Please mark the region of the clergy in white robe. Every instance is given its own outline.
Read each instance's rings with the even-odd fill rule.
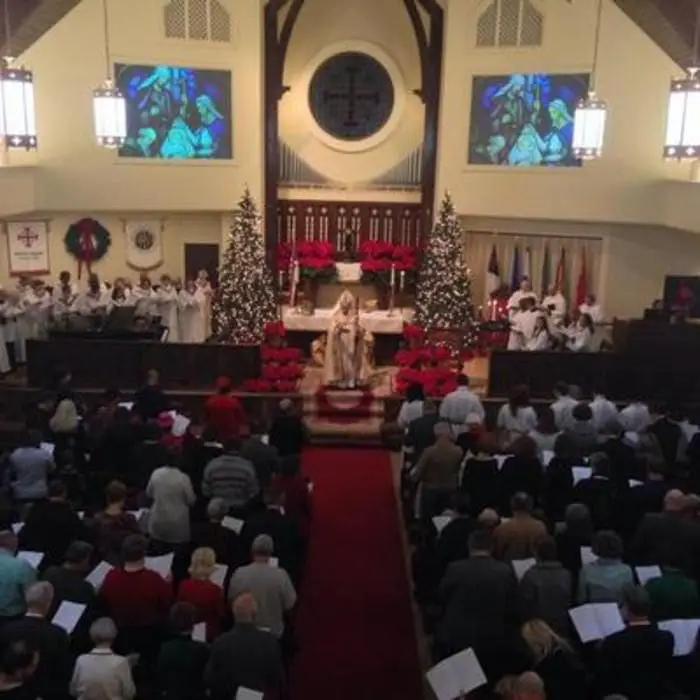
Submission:
[[[604,318],[604,316],[602,308],[596,299],[595,295],[591,294],[586,296],[585,302],[578,307],[581,314],[585,314],[591,317],[594,324],[598,324],[602,322]]]
[[[561,325],[566,314],[567,308],[567,303],[565,298],[561,292],[555,285],[551,285],[542,300],[541,305],[549,314],[551,320],[554,325]]]
[[[521,300],[520,309],[511,318],[511,327],[507,350],[525,350],[534,333],[536,324],[538,319],[541,314],[534,309],[534,301],[532,297],[526,297]]]
[[[212,335],[212,303],[214,291],[210,282],[208,272],[203,269],[199,270],[196,282],[198,292],[203,301],[201,320],[203,325],[203,332],[205,340]]]
[[[196,284],[192,281],[188,281],[184,289],[179,292],[178,299],[180,330],[180,341],[186,343],[202,343],[207,339],[204,335],[204,324],[202,319],[204,312],[204,297],[200,295]]]
[[[371,370],[366,349],[368,334],[360,324],[358,303],[349,291],[344,290],[333,310],[327,337],[324,365],[324,385],[329,385],[352,389],[367,382],[369,378]]]
[[[509,318],[512,320],[516,313],[520,311],[522,301],[526,299],[532,299],[535,304],[537,303],[537,296],[532,289],[532,284],[528,278],[523,278],[520,284],[520,288],[513,293],[508,300],[507,307]]]
[[[178,305],[178,293],[171,279],[168,275],[163,275],[161,279],[161,284],[158,290],[156,298],[158,311],[162,325],[168,328],[167,342],[179,342]]]

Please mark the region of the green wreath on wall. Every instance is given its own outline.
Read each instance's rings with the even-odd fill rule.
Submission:
[[[78,261],[78,278],[81,278],[83,266],[90,275],[92,263],[101,260],[107,253],[111,245],[111,235],[107,229],[94,219],[90,218],[84,218],[74,223],[69,227],[64,239],[65,247],[68,253]]]

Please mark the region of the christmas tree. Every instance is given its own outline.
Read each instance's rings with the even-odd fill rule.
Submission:
[[[218,288],[214,299],[213,312],[216,334],[222,341],[238,344],[261,343],[264,338],[265,324],[278,320],[278,312],[273,277],[266,263],[264,243],[261,227],[261,218],[247,186],[234,214],[233,224],[229,234],[220,271]]]
[[[441,205],[438,219],[426,246],[419,272],[416,303],[416,323],[427,330],[442,329],[463,330],[467,344],[475,343],[477,339],[477,326],[472,297],[470,275],[463,256],[463,233],[459,223],[451,197],[446,193]]]

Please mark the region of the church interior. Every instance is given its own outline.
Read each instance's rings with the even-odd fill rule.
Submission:
[[[314,494],[303,591],[293,617],[298,640],[284,692],[267,700],[419,700],[429,696],[424,674],[431,664],[432,631],[407,574],[422,551],[409,526],[426,492],[411,490],[421,476],[406,440],[411,403],[440,414],[449,449],[478,424],[513,438],[502,411],[547,412],[555,386],[602,393],[616,404],[684,405],[691,417],[700,418],[700,64],[700,0],[0,0],[0,57],[0,96],[0,312],[0,447],[10,453],[53,395],[83,406],[112,401],[135,416],[144,395],[167,393],[169,410],[152,415],[176,453],[190,437],[199,447],[225,444],[207,441],[210,400],[233,401],[267,445],[269,426],[295,415],[303,420],[303,494]],[[458,659],[467,681],[427,677],[439,700],[494,698],[545,700],[545,694],[470,695],[487,681],[470,648]],[[68,450],[68,480],[90,463],[76,443],[50,428],[59,451]],[[480,410],[450,418],[447,398],[467,391]],[[245,515],[224,500],[228,515],[243,529]],[[240,694],[237,700],[263,700],[264,687]],[[628,700],[661,700],[662,695],[629,695]],[[440,442],[440,426],[429,424],[430,439]],[[0,599],[0,657],[5,612]],[[549,519],[563,526],[564,508]],[[585,696],[546,694],[549,700]],[[164,543],[149,527],[150,542]]]

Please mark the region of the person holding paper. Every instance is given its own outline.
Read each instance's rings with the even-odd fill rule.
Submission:
[[[158,656],[156,671],[156,684],[162,700],[206,700],[206,685],[202,682],[209,657],[209,649],[205,643],[193,639],[193,632],[197,619],[197,612],[194,606],[185,602],[178,602],[171,609],[169,618],[171,631],[175,635],[161,646]]]
[[[563,528],[557,531],[555,535],[559,558],[562,564],[572,575],[576,582],[582,565],[581,558],[581,547],[591,547],[592,538],[594,533],[589,511],[585,505],[578,503],[571,503],[565,508]]]
[[[494,533],[495,547],[495,555],[499,558],[507,561],[527,559],[534,556],[536,543],[547,534],[546,525],[532,516],[533,504],[531,496],[523,492],[516,492],[510,500],[510,510],[512,514],[512,518],[506,522],[502,522],[496,529]]]
[[[24,502],[32,502],[42,500],[48,496],[48,479],[50,474],[55,471],[56,467],[53,456],[41,448],[41,432],[30,430],[25,435],[20,446],[10,454],[5,478],[8,479],[15,501]]]
[[[192,530],[192,546],[196,548],[211,548],[215,553],[216,562],[235,568],[244,561],[245,555],[242,548],[239,535],[229,528],[222,526],[223,519],[228,516],[229,508],[225,500],[221,498],[214,498],[207,504],[207,521],[194,524]]]
[[[661,569],[661,576],[648,580],[644,586],[649,596],[651,604],[651,617],[656,621],[678,619],[689,619],[700,618],[700,594],[696,581],[684,572],[685,558],[678,560],[672,551],[665,559],[665,562]]]
[[[564,428],[563,433],[571,439],[576,453],[580,458],[587,457],[598,448],[600,441],[596,427],[593,420],[593,414],[589,406],[585,403],[581,402],[574,406],[571,412],[569,420]]]
[[[612,478],[612,469],[610,460],[604,452],[594,452],[589,459],[589,465],[591,469],[591,476],[580,480],[574,487],[572,499],[576,502],[585,504],[590,511],[595,530],[614,529],[619,519],[619,512],[616,512],[620,502],[620,491],[622,490]]]
[[[210,657],[205,674],[205,680],[210,692],[210,700],[230,700],[235,697],[238,689],[242,687],[273,695],[279,690],[284,678],[284,671],[278,639],[272,633],[262,630],[257,606],[253,593],[243,593],[234,598],[232,608],[235,624],[232,630],[221,636],[212,645]]]
[[[70,649],[69,637],[65,630],[52,623],[47,617],[53,602],[53,588],[48,582],[38,582],[28,587],[25,592],[27,614],[19,620],[9,623],[0,630],[0,646],[4,648],[18,641],[28,641],[35,650],[39,652],[39,661],[36,672],[31,680],[31,687],[42,700],[64,700],[67,694],[73,667],[73,661]]]
[[[150,511],[148,526],[149,534],[151,538],[167,545],[184,545],[190,541],[190,509],[194,504],[196,499],[190,478],[176,466],[164,465],[156,469],[152,474],[146,488],[146,493],[153,501]],[[176,460],[175,455],[170,455],[173,464]]]
[[[192,555],[189,570],[190,577],[180,583],[177,596],[178,602],[184,602],[192,604],[195,608],[197,613],[197,622],[204,622],[206,626],[206,633],[207,641],[211,642],[218,634],[226,613],[222,588],[214,583],[210,579],[215,570],[217,562],[215,552],[208,548],[197,548]]]
[[[446,395],[441,404],[439,414],[441,419],[449,424],[453,438],[458,439],[461,434],[469,431],[468,418],[472,415],[477,416],[482,424],[485,419],[485,411],[480,399],[470,388],[469,377],[461,373],[457,378],[457,389]]]
[[[231,439],[226,442],[224,454],[213,459],[205,468],[202,481],[202,493],[205,498],[221,498],[226,501],[232,515],[239,517],[245,517],[254,501],[259,494],[260,490],[254,467],[249,461],[244,459],[240,454],[241,442],[237,439]]]
[[[508,402],[500,408],[497,417],[497,427],[502,444],[507,447],[519,438],[526,435],[536,427],[538,421],[536,412],[530,404],[529,388],[524,385],[512,388]]]
[[[554,414],[555,419],[555,423],[558,429],[563,430],[567,425],[573,408],[578,404],[578,400],[571,396],[569,384],[567,382],[560,381],[556,382],[553,394],[554,394],[555,400],[550,407]]]
[[[592,544],[593,554],[597,557],[596,561],[583,565],[579,577],[577,599],[578,604],[589,603],[621,602],[625,588],[635,583],[634,574],[630,566],[622,562],[623,544],[619,536],[614,531],[600,531],[595,534]]]
[[[545,468],[542,487],[541,496],[545,512],[551,522],[563,522],[566,507],[574,500],[573,496],[574,480],[572,470],[578,463],[573,442],[568,435],[560,434],[555,443],[553,456]]]
[[[37,575],[35,569],[25,561],[16,557],[17,547],[17,537],[11,530],[0,531],[0,625],[17,618],[25,613],[26,607],[24,597],[24,590],[36,581]]]
[[[89,634],[95,646],[90,653],[81,655],[77,660],[70,685],[70,693],[78,700],[92,700],[96,698],[108,698],[112,700],[130,700],[135,697],[136,691],[129,661],[126,657],[115,654],[112,647],[117,637],[117,629],[112,619],[103,617],[92,623]]]
[[[126,647],[129,651],[142,655],[144,663],[154,663],[164,630],[172,598],[171,585],[159,574],[146,568],[145,563],[147,544],[145,537],[133,535],[125,539],[122,550],[123,567],[111,569],[105,578],[99,594],[99,599],[107,612],[117,625]]]
[[[249,424],[249,433],[242,442],[241,449],[241,456],[253,464],[261,489],[267,488],[274,476],[280,470],[280,457],[277,448],[266,443],[264,424],[258,420],[251,420]],[[244,427],[243,433],[247,432]]]
[[[627,624],[627,628],[604,639],[597,651],[595,665],[597,682],[602,695],[618,693],[631,700],[659,700],[665,697],[671,675],[671,668],[674,646],[674,639],[672,633],[660,630],[649,620],[650,604],[648,594],[641,587],[631,586],[625,593],[623,601],[623,614]]]
[[[474,452],[467,458],[462,473],[460,490],[470,496],[473,514],[477,515],[487,508],[495,508],[499,506],[500,486],[500,480],[498,462],[494,456],[499,450],[494,436],[484,435],[477,441]]]
[[[138,523],[134,515],[126,511],[126,501],[128,493],[126,485],[119,481],[112,481],[107,486],[105,493],[106,508],[95,514],[92,523],[93,536],[96,543],[98,552],[102,559],[116,566],[121,564],[120,555],[124,540],[130,535],[139,535],[140,531]]]

